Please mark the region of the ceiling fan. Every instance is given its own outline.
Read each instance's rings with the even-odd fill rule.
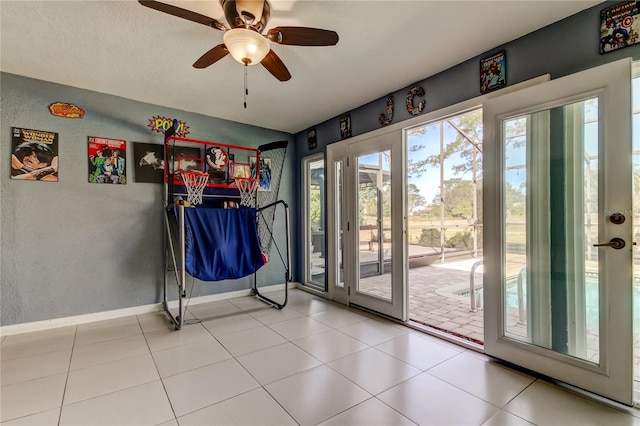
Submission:
[[[292,76],[282,61],[271,48],[270,42],[284,45],[307,46],[327,46],[336,45],[339,39],[338,35],[335,31],[305,27],[285,26],[272,28],[264,35],[262,34],[270,18],[271,6],[267,0],[220,0],[228,26],[213,18],[175,6],[152,0],[138,0],[142,5],[162,12],[211,27],[224,32],[223,43],[212,48],[195,61],[193,67],[201,69],[208,67],[229,54],[235,59],[246,66],[260,63],[275,77],[281,81],[288,81]]]

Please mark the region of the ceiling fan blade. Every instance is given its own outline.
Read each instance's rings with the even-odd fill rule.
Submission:
[[[224,57],[229,54],[229,52],[224,44],[219,44],[213,48],[208,51],[203,55],[195,62],[192,67],[200,69],[205,68],[211,65]]]
[[[213,18],[175,6],[152,0],[139,0],[140,4],[155,10],[198,23],[223,31],[227,30],[227,27],[222,23]]]
[[[260,63],[276,78],[281,81],[287,81],[292,77],[285,65],[272,49]]]
[[[273,42],[285,45],[310,46],[329,46],[337,44],[339,38],[337,33],[333,31],[306,27],[276,27],[268,30],[268,38]]]

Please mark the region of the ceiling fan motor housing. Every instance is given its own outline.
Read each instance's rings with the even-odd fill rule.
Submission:
[[[260,34],[265,29],[270,17],[271,6],[267,0],[221,0],[221,4],[227,21],[231,28],[250,28],[255,30]]]
[[[217,45],[207,51],[193,63],[193,68],[202,69],[209,67],[229,54],[236,60],[246,66],[260,64],[279,81],[287,81],[292,77],[286,66],[270,46],[270,42],[282,45],[301,46],[332,46],[337,44],[339,39],[338,34],[334,31],[308,27],[286,26],[271,28],[266,35],[262,35],[270,18],[271,6],[267,0],[220,0],[229,27],[216,19],[180,7],[154,0],[138,0],[141,5],[173,16],[207,26],[223,32],[223,43]]]

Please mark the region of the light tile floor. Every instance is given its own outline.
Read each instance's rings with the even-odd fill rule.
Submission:
[[[288,305],[281,311],[265,307],[249,297],[191,306],[191,317],[203,318],[218,315],[218,319],[187,325],[180,331],[173,330],[162,312],[2,338],[0,349],[0,420],[3,425],[330,425],[633,425],[640,425],[640,410],[596,402],[540,379],[509,368],[485,356],[363,312],[336,305],[298,290],[291,290]]]
[[[469,297],[460,295],[464,290],[468,294],[472,266],[479,259],[469,259],[453,260],[443,264],[435,263],[429,266],[413,267],[408,270],[409,319],[419,324],[445,332],[457,337],[466,337],[482,346],[484,336],[484,320],[482,308],[472,313]],[[364,278],[359,281],[359,291],[389,300],[391,296],[391,274],[383,274]],[[516,306],[507,306],[506,328],[508,332],[526,338],[527,334],[526,319],[526,312],[519,312]],[[588,327],[586,338],[586,353],[579,356],[597,363],[599,358],[599,341],[597,328]],[[633,334],[634,356],[634,379],[640,383],[640,333],[637,329]],[[509,275],[516,278],[525,263],[521,255],[509,255]],[[482,265],[476,271],[475,282],[478,287],[482,287]]]

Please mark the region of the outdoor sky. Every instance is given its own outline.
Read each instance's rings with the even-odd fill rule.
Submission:
[[[426,126],[426,132],[411,135],[407,137],[408,149],[407,155],[410,162],[419,162],[431,156],[437,156],[440,152],[440,123],[436,123]],[[423,172],[419,177],[417,173],[408,176],[408,184],[415,184],[419,189],[421,194],[425,199],[427,205],[431,204],[434,198],[440,192],[440,170],[439,166],[424,166]],[[461,178],[465,180],[472,180],[472,175],[470,171],[463,173],[455,174],[451,167],[464,161],[459,154],[454,154],[445,160],[444,165],[444,181],[455,178]],[[443,142],[444,146],[454,141],[458,133],[451,125],[445,122],[442,127],[443,131]],[[411,148],[419,145],[425,146],[420,151],[411,151]]]

